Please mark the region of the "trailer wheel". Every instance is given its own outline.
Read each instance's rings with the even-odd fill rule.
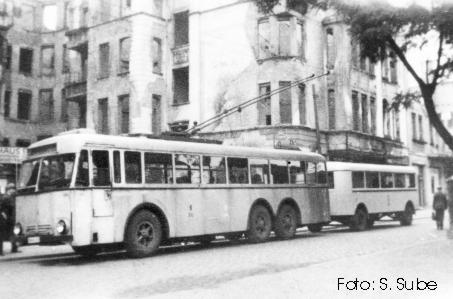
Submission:
[[[272,229],[272,217],[268,209],[263,206],[259,204],[252,208],[250,214],[249,223],[249,227],[247,232],[247,236],[250,241],[254,243],[264,242],[268,240]]]
[[[368,225],[368,219],[369,219],[367,210],[363,208],[358,207],[360,208],[357,208],[355,213],[351,218],[350,223],[349,225],[351,230],[358,231],[363,231],[367,229]]]
[[[275,232],[277,236],[282,239],[287,239],[292,238],[295,234],[297,227],[297,212],[291,205],[285,204],[282,205],[277,214],[275,226]]]
[[[410,204],[408,204],[410,203],[406,204],[405,210],[400,214],[400,224],[404,226],[408,226],[412,224],[413,218],[414,210]]]
[[[323,227],[323,224],[319,223],[314,223],[316,224],[308,224],[307,227],[309,231],[313,233],[317,233],[321,231]]]
[[[155,253],[161,243],[162,235],[162,226],[160,221],[154,213],[147,210],[141,210],[134,215],[128,224],[125,237],[126,249],[129,255],[134,258],[140,258],[150,256]]]

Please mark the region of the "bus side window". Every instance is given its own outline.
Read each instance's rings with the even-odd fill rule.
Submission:
[[[379,173],[377,172],[367,172],[365,173],[366,179],[366,187],[369,188],[379,188]]]
[[[416,187],[415,180],[415,174],[411,173],[413,174],[407,174],[408,184],[407,184],[409,188],[414,188]]]
[[[305,162],[303,161],[289,161],[288,166],[289,164],[290,179],[290,183],[293,184],[305,184],[306,181],[305,176]]]
[[[316,167],[315,163],[311,162],[307,162],[306,176],[306,180],[307,184],[315,184],[316,182]]]
[[[277,160],[272,160],[270,161],[271,167],[271,183],[274,184],[285,184],[289,183],[288,172],[288,163],[287,161]]]
[[[317,183],[320,184],[326,184],[327,182],[326,173],[326,169],[325,162],[318,162],[317,165]]]
[[[229,183],[234,184],[248,184],[248,160],[245,158],[227,158],[229,175]]]
[[[329,189],[333,189],[335,188],[334,181],[334,173],[332,172],[327,172],[328,182],[328,187]]]
[[[142,183],[141,159],[141,153],[139,152],[133,152],[127,151],[124,153],[125,165],[125,177],[126,183],[133,184],[138,184]]]
[[[203,156],[203,178],[205,184],[226,184],[226,176],[225,157],[215,157]]]
[[[107,151],[92,151],[93,171],[93,185],[96,186],[109,186],[110,184],[109,158],[109,152]]]
[[[393,174],[391,173],[381,173],[381,188],[393,188],[394,184],[393,178]]]
[[[77,171],[77,175],[75,185],[77,187],[85,187],[89,186],[89,172],[88,155],[88,151],[86,150],[82,150],[79,157],[78,167]]]
[[[250,159],[249,162],[250,163],[251,181],[252,184],[269,184],[269,164],[268,160],[264,159]]]
[[[158,184],[171,184],[173,175],[172,172],[172,154],[156,153],[145,153],[145,183]]]
[[[354,172],[356,171],[352,172],[352,188],[364,188],[364,172]]]
[[[200,156],[196,155],[178,154],[176,156],[175,154],[176,182],[178,184],[198,184],[201,182],[200,171]]]
[[[397,173],[395,173],[395,187],[398,188],[404,188],[406,187],[405,180],[405,174]]]
[[[117,183],[121,183],[121,169],[120,152],[118,151],[114,151],[113,154],[113,164],[114,178],[114,182]]]

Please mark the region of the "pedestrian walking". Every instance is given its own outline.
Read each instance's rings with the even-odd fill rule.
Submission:
[[[7,184],[6,193],[2,198],[0,204],[0,254],[3,254],[3,241],[11,241],[11,250],[13,253],[18,252],[18,248],[17,244],[14,239],[14,235],[13,231],[15,223],[15,194],[16,192],[14,183]]]
[[[435,212],[435,218],[438,230],[443,230],[444,213],[447,208],[447,200],[446,195],[442,192],[442,188],[438,186],[438,191],[434,196],[433,205],[433,209]]]

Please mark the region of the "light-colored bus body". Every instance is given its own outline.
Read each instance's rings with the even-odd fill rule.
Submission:
[[[329,205],[327,197],[327,186],[316,184],[251,184],[250,164],[248,166],[248,184],[234,184],[229,181],[223,184],[208,184],[202,174],[198,184],[176,184],[176,178],[170,178],[172,183],[162,184],[151,184],[145,183],[146,170],[143,163],[145,153],[167,153],[172,155],[173,163],[177,153],[202,156],[229,157],[293,161],[302,161],[325,164],[323,156],[295,151],[264,149],[153,139],[142,137],[128,137],[91,134],[64,134],[35,143],[29,147],[29,161],[56,155],[75,154],[73,170],[68,187],[61,190],[40,190],[37,183],[30,191],[26,188],[20,189],[16,200],[17,220],[22,229],[22,238],[25,243],[42,243],[63,240],[76,247],[97,244],[120,243],[124,241],[127,224],[131,216],[141,209],[152,209],[159,217],[164,228],[165,240],[169,239],[247,231],[250,210],[254,203],[260,202],[267,206],[274,217],[282,204],[289,201],[295,204],[300,212],[299,226],[303,225],[329,222]],[[110,186],[97,187],[93,185],[93,165],[92,152],[97,151],[108,151]],[[125,183],[125,159],[124,153],[130,151],[141,152],[141,183]],[[76,187],[76,172],[82,165],[80,155],[83,150],[89,151],[90,184],[86,187]],[[113,151],[121,153],[120,163],[121,179],[115,182]],[[69,225],[69,239],[59,235],[54,226],[62,220]],[[174,163],[172,173],[176,175]]]
[[[338,220],[346,224],[351,216],[355,215],[357,209],[361,208],[365,209],[372,221],[377,220],[383,216],[388,215],[396,217],[400,215],[409,207],[414,213],[418,206],[417,173],[416,167],[359,163],[337,162],[327,162],[328,175],[330,180],[329,192],[330,208],[332,220]],[[384,177],[388,181],[387,184],[383,184]],[[390,183],[393,178],[393,184]]]

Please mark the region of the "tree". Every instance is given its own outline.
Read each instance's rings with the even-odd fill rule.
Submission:
[[[414,4],[408,7],[394,7],[384,0],[376,0],[366,1],[366,4],[361,4],[357,1],[345,0],[287,0],[288,4],[292,6],[299,5],[299,7],[311,7],[319,9],[334,9],[342,16],[345,23],[349,25],[351,37],[361,45],[361,57],[367,57],[373,62],[382,61],[388,57],[398,57],[408,72],[415,80],[419,88],[430,121],[442,139],[453,152],[453,137],[442,122],[436,111],[433,96],[437,86],[442,79],[448,77],[453,70],[453,11],[453,3],[443,3],[430,9]],[[417,73],[415,68],[408,60],[407,56],[408,50],[417,47],[421,49],[431,42],[436,42],[437,53],[434,66],[425,79]],[[271,13],[274,6],[278,4],[280,0],[254,0],[263,13]],[[433,40],[427,36],[433,32],[437,34],[437,39]]]

